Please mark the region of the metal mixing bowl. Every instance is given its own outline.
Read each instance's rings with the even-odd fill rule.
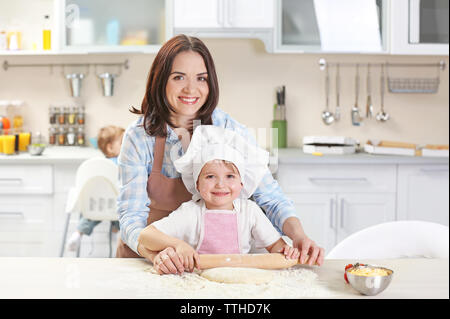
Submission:
[[[371,296],[376,295],[380,293],[386,289],[389,285],[392,279],[394,272],[390,269],[382,267],[371,265],[365,265],[363,266],[359,265],[348,269],[345,271],[349,282],[352,287],[362,294]],[[386,270],[390,274],[386,276],[366,276],[356,275],[348,272],[355,267],[363,268],[382,269]]]
[[[28,146],[28,150],[31,155],[41,155],[45,149],[45,144],[31,144]]]

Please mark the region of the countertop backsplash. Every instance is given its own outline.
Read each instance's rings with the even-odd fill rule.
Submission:
[[[271,54],[266,52],[261,41],[242,39],[203,39],[213,56],[216,65],[220,89],[219,107],[247,126],[257,131],[259,144],[266,146],[262,135],[267,133],[273,118],[273,105],[276,101],[276,86],[286,85],[286,101],[288,125],[288,147],[300,147],[304,135],[336,135],[353,137],[362,143],[372,138],[418,143],[449,144],[449,89],[448,56],[421,56],[310,54]],[[103,97],[99,81],[92,66],[82,84],[81,98],[71,98],[68,81],[63,77],[61,68],[29,67],[0,70],[0,100],[23,100],[27,102],[24,118],[25,125],[33,132],[40,131],[48,137],[49,120],[48,109],[50,105],[84,105],[86,114],[86,134],[88,138],[96,135],[100,127],[111,124],[127,127],[137,116],[127,111],[132,106],[139,107],[144,94],[149,70],[155,55],[133,54],[114,54],[116,55],[62,56],[2,56],[10,63],[120,63],[128,58],[130,68],[122,71],[121,75],[115,79],[114,97]],[[385,92],[385,108],[391,117],[389,121],[381,124],[374,119],[367,121],[360,127],[352,126],[350,111],[355,101],[354,68],[341,68],[341,82],[340,101],[342,116],[341,121],[328,127],[323,124],[321,114],[325,107],[325,73],[319,69],[318,60],[323,57],[331,62],[374,63],[437,63],[443,59],[448,66],[440,74],[440,86],[437,94],[394,94]],[[372,68],[372,98],[375,114],[380,110],[379,80],[380,68]],[[365,109],[366,95],[366,67],[361,67],[360,72],[360,83],[359,106],[361,111]],[[330,107],[333,112],[336,104],[334,72],[331,68],[330,97]],[[416,76],[420,77],[424,71],[418,68]]]

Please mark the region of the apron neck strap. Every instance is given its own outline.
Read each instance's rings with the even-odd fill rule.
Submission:
[[[152,168],[152,172],[161,172],[164,155],[166,137],[156,136],[155,138],[154,153],[154,162]]]

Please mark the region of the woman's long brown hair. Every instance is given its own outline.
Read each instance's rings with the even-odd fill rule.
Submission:
[[[166,93],[166,86],[172,67],[174,59],[180,52],[189,51],[197,52],[202,56],[208,73],[207,80],[209,91],[208,97],[205,103],[200,109],[197,114],[196,119],[201,121],[200,123],[205,125],[212,124],[211,116],[218,103],[219,92],[217,75],[212,57],[207,47],[199,38],[182,35],[177,35],[169,40],[161,47],[152,64],[148,78],[146,88],[146,92],[142,102],[140,110],[131,106],[130,112],[144,115],[144,130],[151,136],[167,136],[166,123],[173,127],[177,127],[170,121],[170,114],[175,111],[167,100]]]

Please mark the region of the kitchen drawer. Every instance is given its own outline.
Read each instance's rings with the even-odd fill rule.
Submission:
[[[308,164],[304,165],[294,164],[280,164],[277,174],[277,179],[283,191],[288,192],[328,193],[345,192],[396,192],[396,165],[362,165],[336,164],[326,165]]]
[[[2,165],[0,168],[0,194],[53,194],[53,169],[51,165]]]
[[[55,193],[68,193],[70,189],[75,186],[76,172],[80,164],[59,164],[54,166],[54,189]]]
[[[49,231],[53,229],[52,196],[33,196],[13,195],[11,196],[0,196],[0,232],[17,232],[40,231]],[[17,235],[16,237],[21,237],[21,235]]]

